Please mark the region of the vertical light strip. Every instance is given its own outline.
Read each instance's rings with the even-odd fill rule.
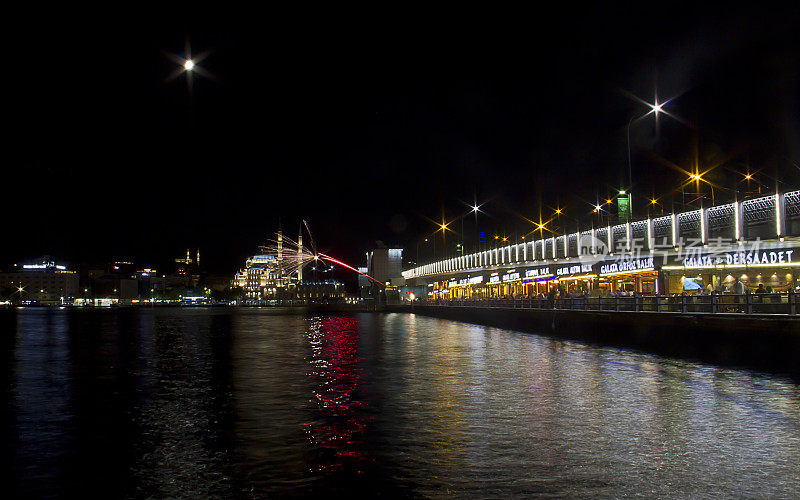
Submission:
[[[782,236],[781,217],[781,209],[780,196],[777,192],[775,196],[776,214],[776,222],[777,236]]]
[[[607,227],[607,235],[608,253],[611,254],[613,253],[612,240],[612,233],[610,225],[608,226]]]
[[[632,250],[631,249],[631,226],[630,221],[626,222],[626,246],[628,251]]]
[[[737,200],[734,204],[734,210],[735,238],[737,241],[741,239],[740,230],[740,225],[739,223],[740,217],[739,210],[740,204]]]
[[[701,242],[704,246],[707,242],[706,240],[705,223],[705,215],[706,213],[704,208],[699,209],[700,224],[701,238]]]
[[[677,238],[676,236],[677,232],[676,227],[677,221],[676,216],[673,212],[671,215],[671,236],[673,248],[677,246]]]
[[[581,253],[580,242],[580,233],[579,231],[575,233],[576,237],[576,256],[579,257],[580,257]]]

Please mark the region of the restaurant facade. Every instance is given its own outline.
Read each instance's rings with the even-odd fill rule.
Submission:
[[[667,293],[680,293],[685,290],[716,290],[720,288],[730,292],[737,280],[742,282],[745,290],[755,291],[760,285],[775,292],[785,292],[791,289],[797,291],[799,285],[798,274],[800,270],[800,248],[788,247],[747,248],[730,251],[702,251],[675,257],[661,269],[666,281]]]

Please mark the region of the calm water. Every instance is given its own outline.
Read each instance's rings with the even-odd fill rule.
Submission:
[[[348,494],[427,496],[656,496],[800,498],[800,386],[786,380],[549,339],[527,334],[405,314],[367,314],[351,316],[274,316],[258,310],[169,309],[106,311],[29,310],[0,312],[3,364],[2,446],[6,483],[19,496],[72,496],[101,493],[108,497],[246,497]]]

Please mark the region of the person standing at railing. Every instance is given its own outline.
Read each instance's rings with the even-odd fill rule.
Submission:
[[[735,296],[735,303],[740,305],[743,301],[743,296],[745,292],[745,288],[743,283],[739,278],[735,283],[733,288]],[[743,304],[738,307],[738,312],[744,312]]]
[[[764,299],[763,294],[767,294],[767,290],[764,287],[763,283],[759,283],[758,288],[754,291],[756,292],[754,293],[759,295],[757,302],[761,303],[765,302]]]

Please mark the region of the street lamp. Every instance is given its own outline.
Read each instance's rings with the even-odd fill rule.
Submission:
[[[629,189],[633,187],[632,178],[632,166],[630,140],[630,129],[633,122],[645,117],[652,113],[658,120],[658,114],[664,112],[662,107],[670,101],[666,101],[659,104],[657,96],[655,99],[655,103],[651,104],[636,97],[636,100],[641,102],[650,107],[650,110],[644,115],[637,117],[632,117],[629,121],[626,127],[627,147],[628,166],[629,174]]]
[[[473,204],[470,206],[471,212],[474,216],[474,245],[473,251],[477,252],[479,244],[478,227],[478,213],[482,212],[481,207],[486,203],[478,204],[477,201],[477,196],[475,195]],[[464,237],[463,217],[462,220],[462,242]]]
[[[183,65],[185,70],[188,71],[192,71],[192,68],[193,70],[195,64],[193,60],[191,59],[186,59]]]

